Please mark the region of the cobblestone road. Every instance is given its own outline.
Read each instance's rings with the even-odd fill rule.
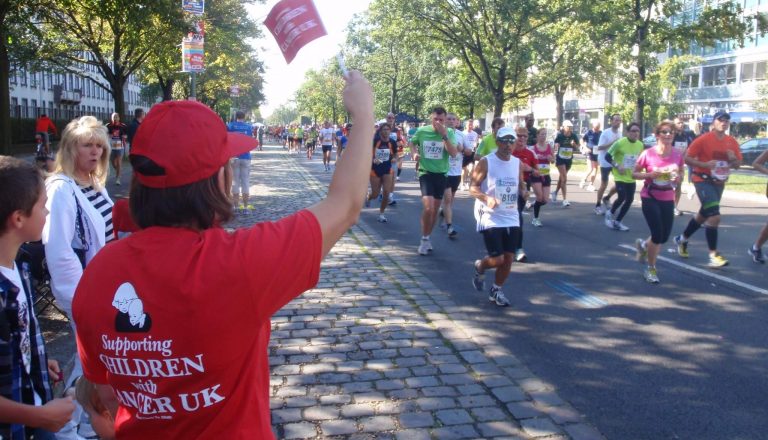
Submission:
[[[511,353],[495,343],[494,339],[472,327],[470,321],[448,296],[416,270],[398,265],[398,249],[383,249],[376,234],[361,221],[346,234],[323,262],[320,281],[316,288],[301,295],[273,317],[270,348],[271,378],[271,405],[277,438],[414,439],[514,438],[577,439],[599,439],[604,438],[547,384],[537,378]],[[251,176],[254,211],[239,213],[231,226],[245,226],[255,222],[275,220],[312,204],[324,196],[326,188],[294,161],[303,159],[288,156],[281,148],[267,146],[264,151],[254,153]]]

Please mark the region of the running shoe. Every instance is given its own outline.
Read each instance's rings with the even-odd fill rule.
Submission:
[[[492,287],[489,294],[489,301],[494,302],[498,306],[502,307],[506,307],[510,305],[509,300],[505,296],[501,289]]]
[[[562,206],[565,207],[569,207],[571,205],[569,201],[564,199],[562,201]]]
[[[680,257],[685,258],[689,258],[688,248],[688,244],[687,240],[683,240],[682,235],[676,235],[673,240],[677,247],[677,252]]]
[[[551,200],[552,202],[556,202],[557,200],[557,191],[552,191],[551,194]]]
[[[388,202],[388,206],[393,206],[397,204],[397,201],[393,199],[390,199],[389,204]]]
[[[448,225],[447,231],[448,237],[451,238],[455,237],[457,234],[457,232],[453,226],[454,225],[450,225],[449,227]]]
[[[515,260],[518,262],[526,262],[527,260],[527,256],[524,250],[525,249],[519,248],[515,253]]]
[[[534,218],[531,223],[532,223],[533,226],[538,227],[542,227],[543,225],[541,221],[538,218]]]
[[[658,284],[660,281],[657,275],[657,271],[655,267],[649,266],[645,268],[644,273],[644,279],[649,283],[654,284]]]
[[[680,210],[676,208],[674,210],[674,216],[682,216],[683,214],[684,213]]]
[[[605,226],[612,229],[614,225],[613,224],[613,219],[612,215],[610,211],[606,211],[604,215],[605,219],[604,220]]]
[[[604,211],[609,211],[610,209],[610,199],[607,197],[603,197],[602,200],[602,204]]]
[[[725,266],[729,264],[729,261],[723,257],[720,253],[715,253],[714,255],[710,255],[709,260],[708,266],[711,267],[716,268]]]
[[[400,181],[400,176],[396,176],[396,181]]]
[[[530,211],[533,205],[533,203],[529,200],[527,200],[524,209],[526,211]]]
[[[635,242],[636,254],[636,258],[638,262],[645,262],[647,257],[647,250],[644,246],[644,240],[640,238],[638,238]]]
[[[430,239],[428,238],[426,239],[427,243],[427,250],[428,252],[432,252],[433,251],[433,247]]]
[[[388,220],[387,219],[383,214],[380,214],[378,217],[377,221],[380,223],[387,223]]]
[[[421,255],[428,255],[429,249],[427,248],[431,247],[431,246],[428,239],[424,238],[422,238],[420,242],[420,244],[418,248],[418,253]]]
[[[630,230],[631,229],[622,223],[622,222],[614,220],[613,223],[613,229],[625,232]]]
[[[579,187],[583,189],[586,185],[586,181],[583,180],[579,182]]]
[[[596,189],[593,184],[589,184],[587,187],[587,191],[591,192],[595,192],[596,190]]]
[[[752,258],[755,263],[764,264],[765,260],[761,249],[760,248],[756,248],[753,246],[748,249],[748,253]]]
[[[595,214],[599,216],[601,216],[605,214],[605,212],[601,206],[596,206],[594,209]]]
[[[121,183],[120,179],[116,179],[115,184],[117,186],[121,186]]]
[[[472,280],[473,287],[478,291],[481,292],[484,290],[484,273],[480,272],[479,269],[481,264],[481,260],[476,260],[474,263],[474,272]]]

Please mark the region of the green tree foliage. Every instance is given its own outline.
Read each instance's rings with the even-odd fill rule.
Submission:
[[[409,19],[412,30],[414,26],[424,33],[424,37],[441,43],[458,55],[480,86],[490,94],[493,100],[494,115],[499,117],[507,101],[518,100],[537,95],[552,88],[554,82],[548,76],[540,76],[538,82],[531,81],[530,75],[534,68],[534,44],[540,31],[550,25],[569,16],[577,1],[559,0],[544,2],[536,0],[392,0]]]
[[[267,119],[267,125],[286,125],[299,121],[299,113],[294,103],[288,103],[277,107]]]
[[[296,93],[295,101],[300,114],[310,116],[315,123],[321,123],[326,120],[336,123],[343,122],[345,114],[342,94],[344,86],[342,75],[335,60],[324,63],[320,70],[310,70],[306,72],[304,81]]]
[[[594,2],[585,4],[588,9],[584,25],[589,26],[593,34],[602,36],[610,42],[602,58],[604,65],[620,67],[616,72],[615,81],[624,100],[633,102],[634,108],[632,120],[642,123],[647,114],[646,105],[650,103],[652,108],[663,105],[658,101],[661,91],[658,86],[666,74],[655,75],[661,64],[657,54],[665,54],[670,47],[680,54],[688,53],[692,47],[712,46],[719,40],[735,40],[742,45],[752,25],[750,20],[741,20],[742,10],[736,1],[712,2],[685,0],[618,0],[610,2]]]
[[[409,112],[417,115],[424,111],[424,91],[440,70],[436,68],[446,61],[437,56],[437,47],[419,30],[413,28],[411,18],[401,13],[402,1],[374,0],[366,12],[357,16],[349,25],[346,52],[350,65],[361,71],[371,82],[376,98],[375,113],[382,116],[388,112]]]
[[[36,61],[36,47],[35,42],[38,38],[38,29],[35,25],[34,13],[41,7],[36,0],[0,0],[0,154],[9,154],[11,142],[10,95],[9,81],[13,66],[23,65],[28,66]]]
[[[169,0],[44,0],[44,6],[38,11],[42,20],[42,38],[39,42],[41,58],[59,69],[96,80],[100,76],[109,84],[105,89],[113,96],[116,113],[125,114],[125,86],[131,74],[135,73],[147,59],[156,45],[175,44],[171,37],[180,33],[187,28],[178,2]]]
[[[491,107],[493,103],[490,95],[479,84],[466,67],[457,57],[448,62],[444,74],[435,75],[425,92],[426,108],[441,105],[454,112],[463,118],[475,118],[479,114],[484,114],[485,110]]]
[[[205,14],[202,18],[205,24],[205,71],[197,75],[196,95],[198,100],[212,107],[220,114],[227,114],[231,107],[245,108],[252,112],[264,100],[263,91],[263,64],[249,41],[261,36],[260,26],[248,17],[244,4],[264,1],[218,0],[206,3]],[[189,74],[179,73],[181,56],[177,46],[180,42],[183,34],[176,34],[173,45],[156,46],[141,71],[141,79],[153,89],[162,91],[162,99],[184,99],[190,95]],[[229,97],[229,87],[237,84],[240,89],[240,97]]]

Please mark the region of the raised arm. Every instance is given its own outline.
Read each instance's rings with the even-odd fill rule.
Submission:
[[[349,137],[347,150],[344,155],[344,160],[338,162],[325,199],[309,208],[316,217],[320,225],[322,236],[322,256],[324,257],[347,230],[357,222],[362,206],[368,180],[372,158],[372,151],[370,144],[373,134],[374,121],[373,114],[373,95],[371,87],[367,80],[357,71],[350,71],[345,78],[346,84],[343,94],[345,106],[354,121],[354,129]]]

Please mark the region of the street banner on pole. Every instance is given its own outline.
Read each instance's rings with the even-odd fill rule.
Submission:
[[[327,34],[316,8],[312,0],[282,0],[272,8],[264,23],[275,38],[288,64],[291,62],[302,47],[316,39]]]
[[[186,37],[182,39],[182,72],[201,72],[205,70],[204,57],[204,37]]]
[[[186,12],[195,15],[202,15],[204,12],[204,0],[182,0],[182,9]]]

